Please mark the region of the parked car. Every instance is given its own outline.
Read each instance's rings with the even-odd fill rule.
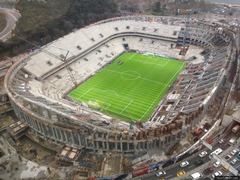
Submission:
[[[185,171],[182,171],[176,174],[178,175],[176,176],[180,176],[186,173]]]
[[[210,167],[206,168],[203,172],[204,174],[208,174],[214,171],[212,167]]]
[[[195,163],[196,166],[199,166],[204,163],[203,159],[198,159]]]
[[[222,164],[218,161],[216,161],[213,166],[216,167],[218,167]]]
[[[238,152],[238,149],[235,149],[231,151],[231,155],[235,156],[234,155]]]
[[[207,153],[208,152],[204,151],[200,153],[199,156],[199,157],[203,157],[207,155]]]
[[[234,158],[230,163],[234,165],[237,161],[240,161],[236,158]]]
[[[225,171],[228,171],[228,168],[224,166],[221,168]]]
[[[181,163],[180,166],[181,167],[185,167],[190,164],[189,163],[188,161],[187,161],[185,161]]]
[[[226,156],[225,157],[226,162],[227,161],[231,159],[231,157],[232,156],[228,155]]]
[[[167,173],[165,171],[161,171],[155,174],[157,175],[155,176],[159,177],[165,175]]]
[[[221,176],[222,174],[222,172],[220,171],[215,172],[212,176],[214,178],[218,176]]]
[[[239,175],[240,173],[240,167],[236,169],[238,172]]]
[[[219,142],[221,145],[225,140],[224,139],[220,139]]]

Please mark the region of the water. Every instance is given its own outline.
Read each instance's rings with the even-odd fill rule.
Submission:
[[[219,3],[232,4],[240,5],[240,0],[207,0],[208,2],[215,3]]]

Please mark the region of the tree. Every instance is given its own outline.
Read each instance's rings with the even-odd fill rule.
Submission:
[[[153,11],[157,13],[161,13],[161,4],[159,0],[158,3],[157,1],[154,5],[154,7]]]

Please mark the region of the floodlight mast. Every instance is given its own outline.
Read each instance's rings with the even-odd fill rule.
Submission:
[[[182,55],[181,57],[181,61],[183,62],[185,61],[186,47],[185,47],[187,35],[188,35],[188,31],[190,16],[190,12],[192,11],[188,10],[180,10],[179,8],[178,12],[188,12],[187,17],[186,24],[185,28],[186,26],[183,42],[181,52],[182,52],[181,55]],[[178,82],[177,87],[177,94],[180,94],[181,86],[182,77],[182,73],[180,73]]]

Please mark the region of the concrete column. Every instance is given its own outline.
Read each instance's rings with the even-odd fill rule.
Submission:
[[[25,122],[29,125],[31,125],[29,120],[28,116],[27,116],[24,114],[23,114]]]
[[[146,149],[145,142],[144,140],[143,143],[143,149]]]
[[[60,136],[61,138],[61,142],[64,142],[63,134],[62,133],[62,129],[58,129],[59,131]]]
[[[53,133],[54,140],[56,140],[56,136],[54,130],[54,129],[51,125],[52,135]]]
[[[62,130],[64,131],[65,141],[67,144],[68,142],[68,138],[66,132],[66,130]]]
[[[40,125],[40,124],[37,120],[36,123],[39,129],[39,132],[42,132]]]
[[[109,152],[109,145],[108,136],[110,135],[106,135],[106,139],[107,149]]]
[[[152,141],[154,141],[154,147],[156,147],[156,142],[157,140],[156,139]]]
[[[81,134],[77,133],[78,136],[79,146],[83,147],[82,146],[80,135]]]
[[[33,107],[32,103],[29,103],[31,111],[32,109],[33,111]]]
[[[39,105],[38,107],[38,113],[41,115],[43,115],[42,109]]]
[[[99,147],[99,143],[101,142],[97,141],[96,142],[98,151],[100,148]]]
[[[52,116],[50,111],[48,110],[47,109],[47,114],[49,119],[51,119]]]
[[[102,132],[102,145],[103,149],[106,149],[105,144],[104,138],[104,134]]]
[[[93,150],[95,154],[96,152],[95,139],[93,139]]]
[[[73,134],[73,130],[71,133],[72,144],[75,144],[74,135]]]
[[[139,142],[137,146],[137,149],[140,150],[141,148],[141,142]]]
[[[137,146],[136,137],[134,137],[134,150],[136,151],[137,150]]]
[[[149,143],[147,141],[147,149],[149,149]]]
[[[123,151],[123,147],[122,136],[120,139],[120,143],[121,153]]]
[[[37,124],[39,128],[41,133],[43,133],[42,126],[41,128],[41,123],[37,121]]]
[[[32,119],[30,117],[29,119],[30,123],[33,129],[36,131],[36,128],[34,123]]]
[[[88,141],[86,135],[85,137],[85,142],[87,148],[88,146]]]
[[[45,127],[47,132],[47,136],[50,137],[50,129],[48,125],[46,123]]]
[[[40,125],[42,125],[44,139],[46,139],[46,138],[48,135],[47,128],[46,130],[46,125],[44,123]]]
[[[57,139],[58,140],[60,140],[59,133],[58,135],[57,128],[53,128],[55,132]]]
[[[37,122],[36,121],[32,119],[32,120],[34,124],[35,130],[38,131],[39,131],[39,129],[37,125]]]
[[[105,145],[105,141],[102,141],[102,145],[104,150],[106,149]]]
[[[115,149],[117,152],[118,149],[117,142],[115,142]]]
[[[127,151],[129,151],[129,143],[127,143]]]
[[[42,133],[45,137],[45,132],[43,126],[43,124],[39,122],[40,128],[42,132]]]
[[[32,127],[32,125],[29,117],[25,115],[26,120],[28,125]]]

